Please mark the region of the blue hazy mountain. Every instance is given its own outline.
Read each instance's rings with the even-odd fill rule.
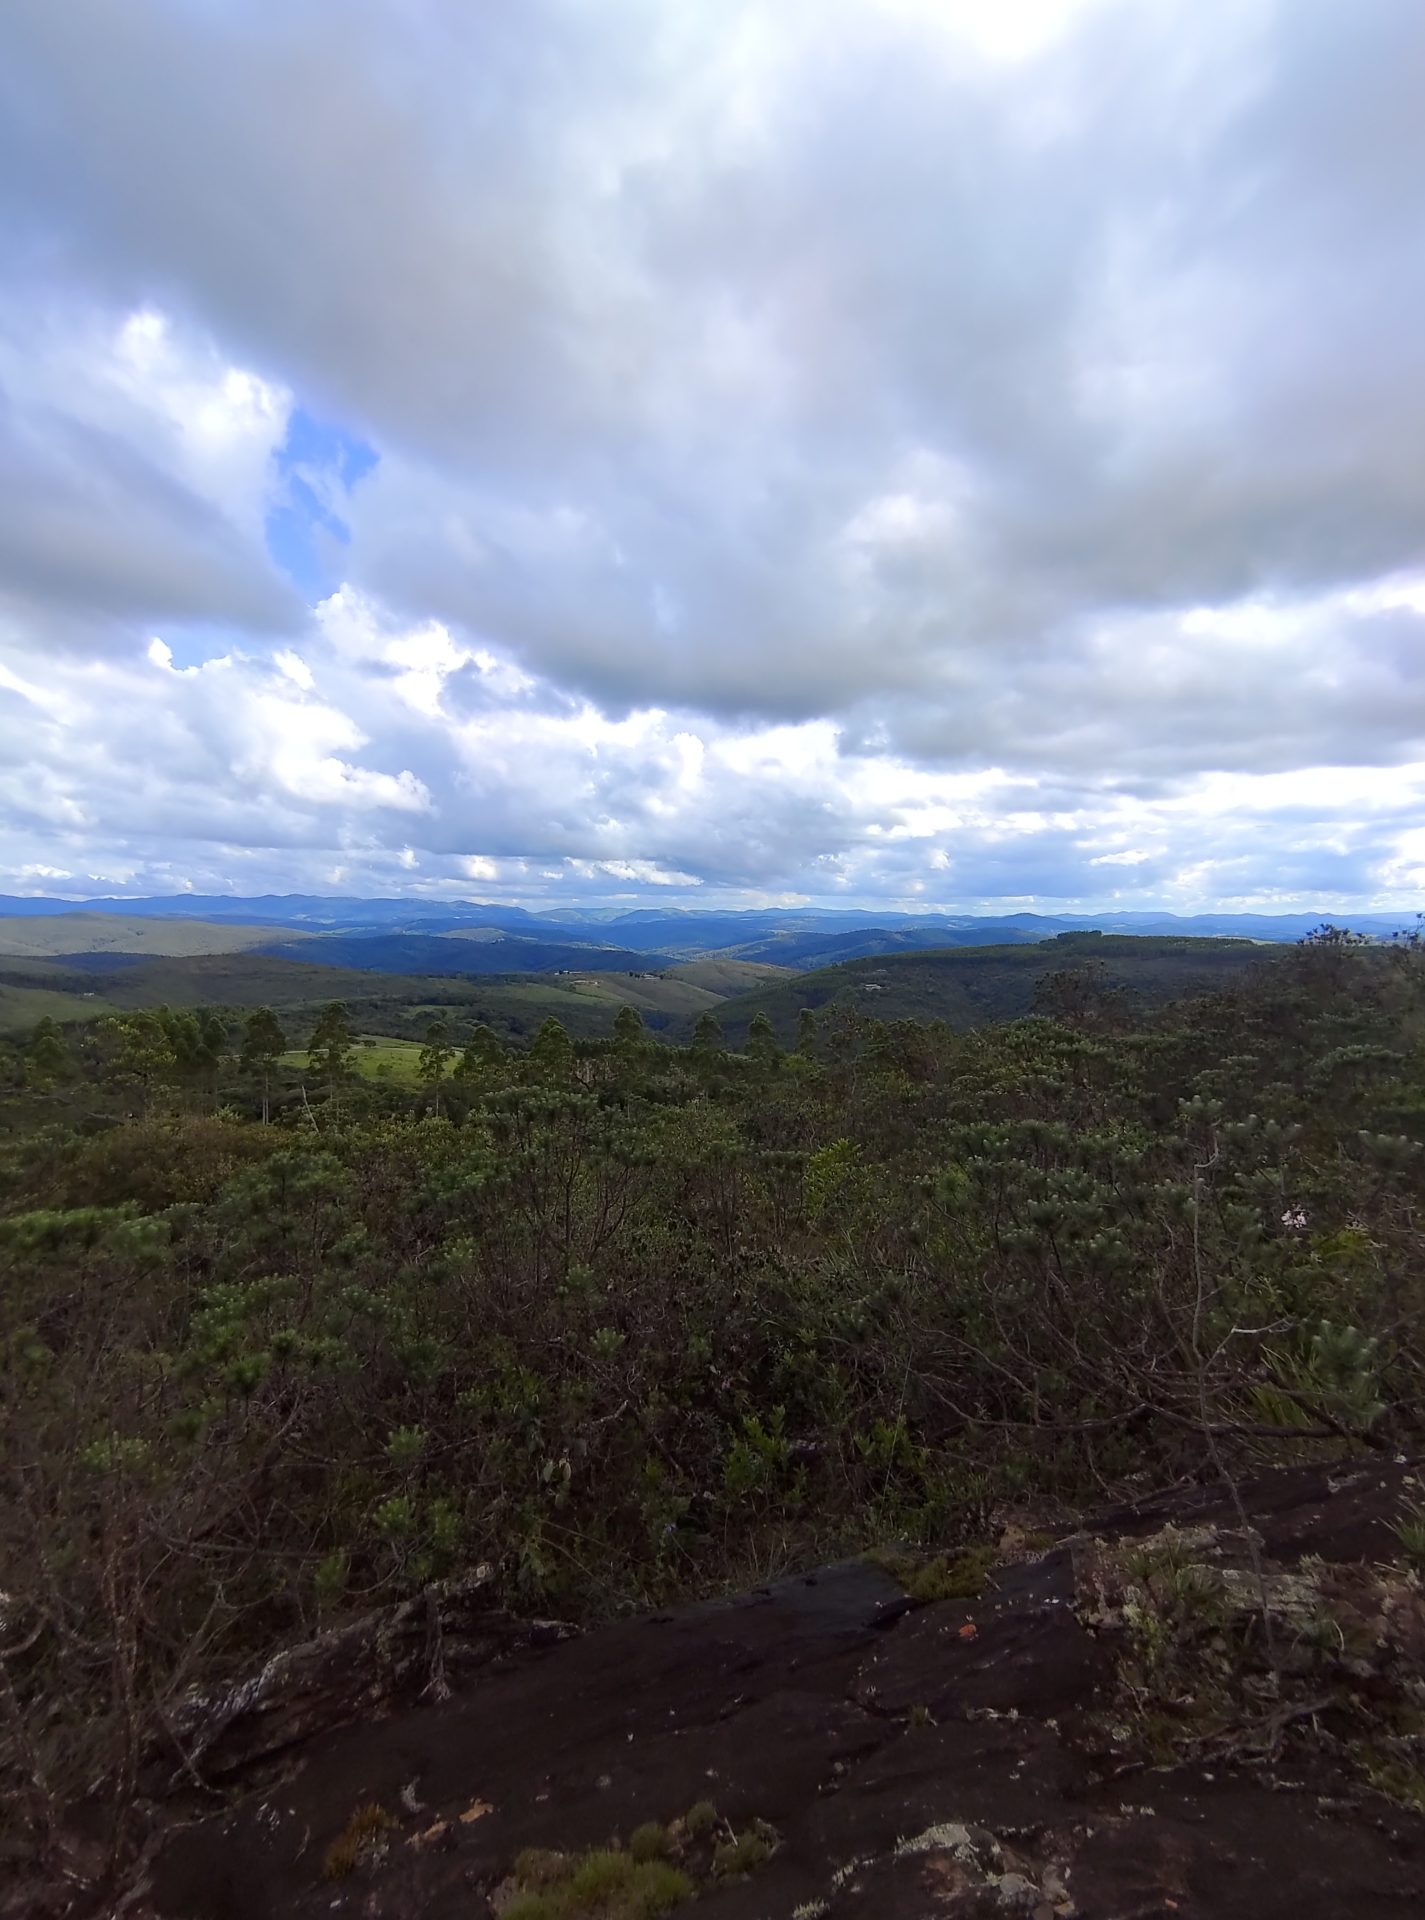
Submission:
[[[1051,940],[1063,932],[1094,932],[1296,941],[1330,918],[1381,940],[1409,927],[1415,916],[1209,913],[1185,916],[1164,912],[978,915],[948,911],[910,912],[877,908],[780,908],[718,909],[562,907],[541,911],[482,902],[310,895],[190,895],[73,900],[0,895],[0,917],[87,913],[239,923],[274,929],[269,954],[339,966],[407,974],[636,970],[712,955],[807,970],[881,954],[988,945],[1009,946]],[[282,933],[308,936],[288,943]]]

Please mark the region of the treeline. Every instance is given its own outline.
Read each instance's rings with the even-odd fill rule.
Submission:
[[[433,1020],[413,1088],[359,1079],[345,1010],[325,1010],[294,1073],[278,1019],[137,1013],[35,1038],[12,1055],[0,1171],[0,1786],[13,1817],[42,1842],[60,1805],[99,1776],[126,1807],[155,1748],[202,1776],[172,1729],[185,1693],[345,1614],[486,1561],[511,1605],[584,1614],[752,1581],[784,1567],[877,1544],[970,1541],[1007,1508],[1074,1507],[1117,1489],[1272,1458],[1418,1445],[1422,1403],[1425,954],[1411,942],[1390,953],[1326,935],[1233,990],[1141,1017],[1089,969],[1048,980],[1035,1016],[970,1034],[849,1014],[805,1019],[793,1051],[763,1021],[734,1054],[709,1015],[686,1050],[652,1043],[627,1009],[609,1041],[576,1043],[549,1021],[525,1050]]]

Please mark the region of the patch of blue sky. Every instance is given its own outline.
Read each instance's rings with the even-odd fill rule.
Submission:
[[[349,545],[350,532],[341,510],[352,489],[376,466],[379,456],[374,448],[337,426],[319,421],[299,407],[291,415],[285,440],[274,456],[277,485],[264,525],[268,553],[312,603],[321,599],[342,583],[344,549]]]
[[[200,666],[231,652],[241,639],[229,628],[209,622],[193,622],[180,626],[163,625],[155,631],[155,636],[168,651],[173,668],[180,671]]]

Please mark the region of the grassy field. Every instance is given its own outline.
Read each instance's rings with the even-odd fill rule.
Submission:
[[[668,968],[664,977],[681,981],[705,990],[715,997],[724,998],[788,982],[796,976],[799,970],[766,962],[711,957]]]
[[[49,1017],[60,1023],[87,1020],[115,1010],[113,1004],[97,993],[82,994],[17,985],[0,980],[0,1033],[23,1033],[33,1029],[42,1019]]]
[[[89,912],[69,914],[0,918],[0,955],[20,957],[47,957],[74,954],[113,954],[176,957],[238,953],[272,941],[273,928],[176,919],[170,920]]]
[[[722,996],[683,979],[656,973],[570,975],[568,982],[577,994],[603,1002],[615,1010],[624,1005],[632,1006],[645,1016],[669,1015],[676,1018],[695,1015],[705,1007],[719,1004]]]
[[[419,1042],[398,1039],[383,1035],[361,1034],[356,1036],[356,1045],[352,1061],[353,1068],[361,1077],[378,1081],[387,1080],[406,1085],[414,1085],[418,1079],[418,1064],[421,1047]],[[310,1062],[306,1050],[292,1050],[278,1057],[282,1066],[298,1071],[306,1071]]]

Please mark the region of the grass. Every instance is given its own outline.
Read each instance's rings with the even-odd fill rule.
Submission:
[[[95,992],[66,992],[47,989],[12,986],[0,981],[0,1032],[24,1033],[36,1026],[41,1019],[48,1017],[59,1023],[82,1021],[115,1011],[114,1002]]]
[[[631,1005],[644,1014],[665,1014],[680,1018],[696,1015],[707,1008],[719,1006],[724,996],[691,982],[668,974],[636,973],[571,975],[569,982],[577,992],[603,1000],[615,1010],[622,1005]]]
[[[1395,1528],[1401,1547],[1403,1556],[1409,1565],[1418,1572],[1425,1573],[1425,1502],[1418,1502],[1404,1508]]]
[[[918,1606],[954,1599],[979,1599],[995,1561],[994,1548],[987,1546],[975,1546],[925,1559],[910,1554],[887,1550],[872,1551],[865,1558],[900,1583],[909,1599]]]
[[[694,1897],[696,1889],[691,1877],[664,1859],[637,1859],[631,1851],[607,1848],[576,1857],[536,1849],[519,1856],[514,1869],[515,1893],[502,1910],[503,1920],[593,1920],[654,1920]]]
[[[775,1848],[777,1837],[775,1831],[762,1822],[756,1822],[753,1826],[719,1845],[715,1850],[712,1864],[714,1874],[720,1878],[740,1877],[753,1871],[770,1857]]]
[[[727,998],[760,988],[784,984],[796,977],[798,970],[769,963],[712,957],[669,967],[663,977],[702,989],[718,998]]]
[[[491,1903],[505,1920],[654,1920],[723,1882],[748,1875],[770,1858],[780,1842],[776,1829],[760,1819],[738,1834],[720,1820],[714,1804],[703,1800],[666,1826],[650,1820],[633,1830],[626,1848],[615,1838],[609,1845],[578,1854],[543,1848],[526,1849],[517,1856],[512,1872]]]
[[[367,1802],[354,1809],[343,1831],[328,1845],[323,1860],[323,1874],[328,1881],[347,1877],[365,1860],[382,1849],[386,1834],[397,1824],[379,1803]]]
[[[1419,1814],[1425,1814],[1425,1768],[1394,1755],[1362,1747],[1357,1749],[1357,1758],[1370,1785],[1395,1803]]]
[[[418,1065],[421,1048],[420,1042],[367,1034],[357,1035],[352,1060],[353,1070],[362,1078],[411,1086],[418,1083]],[[309,1056],[305,1050],[291,1050],[279,1057],[279,1064],[297,1071],[306,1071],[309,1067]]]
[[[629,1850],[634,1860],[642,1862],[665,1858],[670,1850],[670,1837],[666,1828],[655,1822],[647,1822],[635,1829],[629,1839]]]

